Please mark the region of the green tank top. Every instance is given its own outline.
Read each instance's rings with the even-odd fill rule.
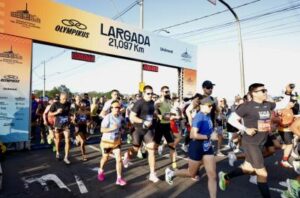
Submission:
[[[171,102],[164,101],[160,103],[159,110],[162,116],[164,116],[164,114],[169,113],[171,112],[171,108],[172,108]],[[171,122],[168,120],[166,120],[162,119],[160,122],[164,124],[169,123]]]

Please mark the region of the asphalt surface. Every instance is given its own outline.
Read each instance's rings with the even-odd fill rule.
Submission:
[[[104,182],[97,181],[97,170],[101,156],[98,144],[87,145],[88,162],[81,162],[80,148],[76,147],[71,149],[70,160],[73,164],[67,165],[62,161],[57,161],[54,154],[51,149],[45,149],[30,151],[11,152],[7,154],[6,159],[2,162],[3,176],[3,188],[0,192],[0,197],[18,197],[22,198],[43,197],[55,197],[59,198],[78,197],[130,197],[134,198],[141,197],[187,197],[191,198],[196,197],[209,197],[207,187],[207,178],[203,169],[200,170],[200,181],[196,182],[188,178],[175,178],[172,186],[168,185],[164,180],[164,171],[167,166],[170,166],[170,161],[168,155],[168,149],[165,150],[163,156],[157,156],[157,174],[162,181],[155,184],[148,181],[147,178],[149,171],[147,160],[143,159],[136,159],[132,165],[127,169],[123,169],[124,177],[128,183],[125,187],[120,187],[115,185],[116,176],[114,159],[110,159],[105,168],[106,177]],[[287,190],[282,186],[278,183],[284,181],[288,178],[293,178],[297,176],[292,169],[285,169],[279,166],[278,162],[282,153],[280,150],[274,155],[266,159],[265,163],[269,173],[269,184],[272,197],[280,197],[280,190]],[[260,197],[260,195],[256,185],[249,183],[249,176],[242,176],[231,181],[229,188],[225,192],[218,190],[218,197],[226,198],[247,197],[255,198]],[[228,171],[232,169],[228,164],[228,159],[217,157],[217,171]],[[187,166],[187,155],[179,149],[178,165],[179,169]],[[128,145],[124,145],[121,150],[125,151]],[[237,165],[243,161],[238,161]],[[61,182],[54,182],[60,180]]]

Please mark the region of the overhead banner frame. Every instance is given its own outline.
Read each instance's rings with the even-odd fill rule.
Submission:
[[[197,47],[174,39],[165,37],[149,32],[103,17],[93,14],[52,1],[44,0],[42,4],[39,0],[0,0],[0,33],[12,35],[31,39],[38,42],[42,42],[72,48],[123,58],[162,65],[192,69],[197,69]]]

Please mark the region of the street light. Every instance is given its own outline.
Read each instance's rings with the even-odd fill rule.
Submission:
[[[235,17],[237,26],[239,41],[239,50],[240,68],[240,72],[241,90],[241,94],[244,95],[245,95],[245,82],[244,65],[243,48],[242,38],[240,22],[239,18],[232,8],[223,0],[219,0],[222,4],[226,6],[233,15]],[[207,0],[210,2],[215,5],[216,5],[216,0]]]

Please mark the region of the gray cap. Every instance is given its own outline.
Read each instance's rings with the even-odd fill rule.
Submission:
[[[214,102],[211,97],[206,97],[202,99],[201,102],[202,105],[210,104],[210,105],[214,104]]]

